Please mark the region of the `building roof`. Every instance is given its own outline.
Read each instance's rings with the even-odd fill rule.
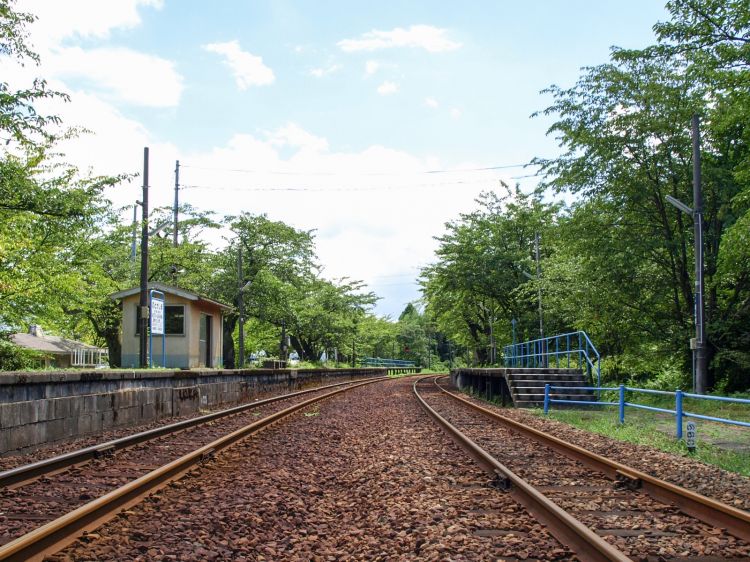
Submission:
[[[175,295],[190,301],[206,303],[225,310],[231,310],[232,307],[223,303],[188,290],[156,282],[148,283],[148,290],[157,290],[167,294]],[[136,287],[111,294],[110,299],[117,300],[138,294],[140,291],[140,287]]]
[[[29,333],[17,333],[10,336],[15,344],[22,347],[48,353],[58,354],[62,353],[67,354],[75,350],[86,350],[97,351],[102,349],[79,341],[67,339],[59,336],[45,335],[36,335]]]

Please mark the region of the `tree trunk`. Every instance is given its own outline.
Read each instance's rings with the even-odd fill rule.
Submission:
[[[223,327],[223,356],[224,368],[231,369],[236,369],[235,354],[235,348],[233,334],[236,325],[239,319],[236,315],[227,315],[225,319]]]

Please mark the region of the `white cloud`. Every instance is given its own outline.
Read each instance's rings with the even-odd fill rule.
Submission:
[[[460,119],[463,113],[463,111],[459,108],[454,107],[450,110],[450,114],[453,119]]]
[[[178,105],[183,88],[183,80],[172,62],[163,58],[128,48],[103,46],[88,48],[74,45],[84,40],[103,44],[113,30],[133,28],[141,24],[140,10],[144,7],[162,8],[163,0],[122,0],[105,2],[100,0],[20,0],[18,9],[28,11],[39,17],[29,26],[30,42],[41,56],[41,66],[30,71],[50,79],[59,78],[78,85],[82,83],[112,100],[152,107],[172,107]]]
[[[417,267],[432,260],[436,244],[433,236],[444,232],[444,223],[475,207],[474,200],[481,190],[497,186],[498,171],[436,175],[424,173],[444,166],[436,159],[376,145],[357,151],[333,150],[325,139],[293,123],[259,136],[236,134],[222,146],[209,150],[179,155],[186,167],[181,177],[185,184],[207,186],[203,189],[188,189],[182,194],[185,201],[201,209],[211,209],[226,215],[244,209],[254,213],[267,213],[273,220],[281,220],[298,228],[316,230],[316,249],[326,277],[331,278],[345,276],[364,280],[379,294],[388,298],[378,306],[378,311],[398,314],[408,301],[419,297],[414,283]],[[481,168],[482,162],[462,162],[456,168]],[[166,188],[159,193],[162,204],[168,204],[170,193]],[[414,214],[414,209],[424,208],[425,200],[429,200],[430,212]],[[242,174],[228,170],[253,170]],[[166,171],[172,168],[167,164],[160,164]]]
[[[373,60],[368,60],[365,64],[365,74],[369,76],[375,74],[382,66],[380,62]]]
[[[422,48],[429,52],[441,52],[455,50],[461,47],[461,43],[449,40],[445,37],[447,30],[428,25],[412,25],[408,29],[396,28],[390,31],[374,30],[363,34],[360,38],[340,40],[337,44],[341,50],[348,52],[363,51],[373,51],[390,48],[401,47]]]
[[[176,71],[172,62],[155,56],[123,48],[103,48],[84,50],[78,47],[55,49],[47,55],[45,62],[50,71],[50,75],[62,78],[80,78],[91,81],[107,95],[128,103],[156,107],[169,107],[178,105],[183,87],[183,79]]]
[[[328,142],[324,138],[316,136],[306,131],[294,123],[289,123],[276,131],[267,134],[270,144],[274,146],[287,146],[301,149],[302,150],[310,150],[318,152],[323,152],[328,150]]]
[[[391,81],[384,81],[377,89],[377,93],[381,95],[390,95],[398,92],[399,88],[398,84]]]
[[[439,103],[436,99],[431,97],[427,97],[424,101],[425,105],[428,107],[435,109],[439,107]]]
[[[272,84],[275,79],[273,71],[263,63],[262,57],[254,55],[248,52],[242,50],[237,40],[227,42],[207,44],[202,47],[207,51],[222,55],[224,58],[224,63],[232,70],[237,86],[241,90],[245,90],[251,86],[259,86]]]
[[[337,72],[343,68],[340,64],[332,64],[327,67],[322,67],[314,68],[309,71],[309,74],[317,78],[321,78],[327,75]]]
[[[70,37],[91,38],[107,38],[113,29],[137,27],[141,22],[139,7],[146,6],[161,10],[164,0],[119,0],[113,1],[91,0],[21,0],[18,5],[19,11],[29,11],[39,18],[33,25],[33,43],[37,49],[43,50],[52,45],[58,44],[62,39]]]

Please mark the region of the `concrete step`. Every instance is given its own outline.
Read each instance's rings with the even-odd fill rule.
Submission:
[[[595,395],[581,391],[577,392],[560,392],[550,393],[550,397],[554,399],[587,399],[593,396],[595,400]],[[522,389],[517,389],[512,392],[512,396],[539,396],[544,397],[544,393],[535,389],[526,388]]]
[[[554,392],[550,393],[550,397],[554,399],[579,399],[579,397],[582,399],[591,399],[596,400],[596,396],[593,392],[579,391],[572,391],[570,392]],[[544,392],[533,389],[515,389],[512,393],[513,397],[537,396],[544,397]]]
[[[553,368],[531,367],[523,368],[510,367],[504,368],[504,372],[508,375],[530,373],[535,373],[548,375],[563,374],[561,375],[574,374],[580,374],[582,370],[573,368]]]
[[[508,380],[528,380],[532,379],[539,380],[586,380],[582,373],[563,373],[555,374],[532,372],[534,373],[512,373],[507,375]]]
[[[585,381],[571,380],[558,381],[540,380],[537,379],[533,380],[522,379],[524,380],[513,380],[513,386],[520,387],[529,387],[544,388],[546,384],[550,384],[552,386],[575,387],[582,386],[589,386]]]

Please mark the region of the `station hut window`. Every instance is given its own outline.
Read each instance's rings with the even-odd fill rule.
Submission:
[[[185,317],[185,305],[165,305],[165,335],[184,335]],[[140,312],[140,307],[136,304],[136,329],[135,334],[139,336],[140,332],[139,328],[141,315]]]

